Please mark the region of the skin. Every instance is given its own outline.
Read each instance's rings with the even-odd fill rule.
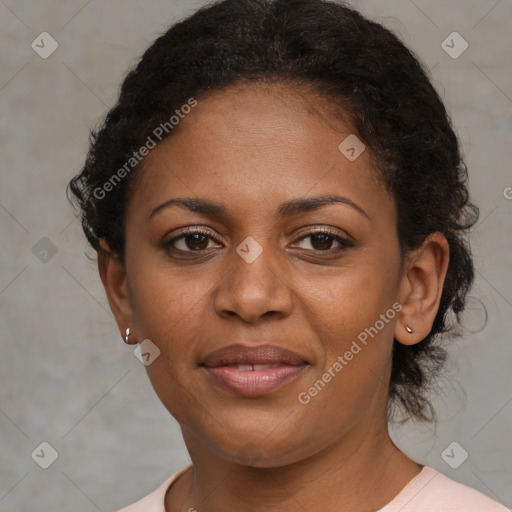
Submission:
[[[352,163],[337,148],[352,131],[349,124],[327,117],[325,98],[281,84],[253,84],[231,87],[204,97],[173,133],[147,156],[128,204],[125,222],[126,248],[124,265],[103,240],[98,260],[100,274],[122,335],[130,326],[132,344],[149,338],[162,353],[146,370],[159,399],[180,424],[193,465],[166,493],[166,510],[204,512],[234,510],[268,511],[315,510],[371,511],[379,509],[394,498],[422,467],[400,451],[388,436],[386,413],[393,338],[407,345],[418,343],[429,333],[438,308],[449,258],[448,243],[440,233],[432,233],[421,246],[403,256],[398,245],[396,202],[376,176],[369,147]],[[297,379],[270,394],[251,398],[243,397],[214,383],[200,365],[201,359],[216,349],[238,342],[275,344],[300,354],[309,364]],[[299,393],[308,390],[365,329],[373,324],[397,302],[402,310],[305,406],[298,401]],[[280,204],[288,200],[336,194],[349,199],[366,213],[346,204],[336,203],[281,219],[276,215]],[[222,218],[196,212],[174,205],[149,214],[164,202],[177,197],[200,198],[223,204],[228,212]],[[249,236],[263,248],[255,262],[247,263],[235,250]],[[181,234],[185,227],[202,227],[212,238],[183,238],[174,242],[174,250],[163,243]],[[345,247],[332,238],[311,237],[327,228],[353,243]]]

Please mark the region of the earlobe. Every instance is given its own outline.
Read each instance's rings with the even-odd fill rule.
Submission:
[[[109,304],[118,325],[122,337],[126,342],[126,335],[127,329],[130,329],[129,344],[136,343],[136,336],[134,324],[132,307],[129,293],[125,266],[117,254],[112,251],[105,240],[101,238],[100,243],[100,247],[97,252],[98,258],[98,268],[101,280],[105,290]]]
[[[401,321],[397,322],[395,330],[395,339],[401,343],[407,345],[415,344],[423,340],[430,332],[439,307],[449,261],[449,243],[441,233],[437,232],[428,236],[419,248],[408,253],[404,266],[400,290],[400,303],[402,304]]]

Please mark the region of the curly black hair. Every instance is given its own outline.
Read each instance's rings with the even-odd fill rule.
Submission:
[[[449,242],[450,259],[439,309],[430,333],[419,343],[408,347],[394,340],[391,378],[389,385],[388,419],[394,420],[394,405],[406,413],[406,420],[412,417],[432,421],[436,415],[427,396],[434,376],[442,367],[447,354],[440,341],[449,334],[454,336],[474,275],[471,253],[465,235],[478,219],[478,208],[469,201],[466,166],[447,111],[416,56],[390,31],[378,23],[369,20],[346,4],[325,0],[224,0],[210,3],[171,27],[154,41],[123,81],[117,103],[108,113],[100,128],[91,131],[89,150],[83,170],[69,182],[70,200],[80,207],[83,231],[93,248],[99,250],[99,241],[102,237],[123,261],[124,251],[124,213],[137,172],[141,170],[139,150],[154,136],[155,127],[166,126],[158,140],[173,134],[169,119],[202,95],[244,82],[280,82],[295,88],[310,87],[332,102],[332,116],[347,114],[356,134],[371,150],[381,179],[396,201],[400,245],[403,252],[417,247],[433,232],[442,232]]]

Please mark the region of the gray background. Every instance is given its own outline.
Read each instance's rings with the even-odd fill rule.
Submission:
[[[110,511],[132,502],[154,489],[189,460],[176,423],[157,400],[143,367],[120,338],[93,263],[84,254],[92,254],[63,192],[69,179],[81,168],[87,147],[88,132],[115,101],[121,79],[154,38],[169,25],[205,2],[186,0],[91,0],[0,0],[0,231],[2,243],[0,253],[0,511]],[[462,142],[469,169],[472,196],[481,209],[481,219],[472,239],[478,273],[471,308],[466,318],[467,336],[451,345],[451,359],[434,402],[440,419],[436,426],[412,423],[392,432],[398,444],[414,458],[512,507],[512,454],[510,438],[512,411],[510,320],[512,313],[512,275],[510,268],[512,201],[512,172],[512,147],[511,0],[375,0],[352,2],[362,12],[397,32],[431,70],[433,81],[447,104]],[[470,46],[457,60],[450,57],[440,45],[452,31],[458,31]],[[39,467],[30,454],[44,440],[58,451],[58,459],[46,470]],[[30,46],[43,30],[58,40],[58,50],[44,60]],[[440,455],[455,440],[470,454],[458,469],[452,469]],[[488,323],[482,331],[483,313],[479,300],[487,307]],[[456,446],[453,457],[460,457],[461,449]]]

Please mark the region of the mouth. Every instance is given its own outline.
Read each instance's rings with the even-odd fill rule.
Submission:
[[[305,369],[310,364],[298,354],[274,345],[263,345],[250,347],[243,345],[232,345],[212,353],[204,359],[201,365],[214,382],[242,396],[253,397],[264,395],[273,392],[296,379]]]

